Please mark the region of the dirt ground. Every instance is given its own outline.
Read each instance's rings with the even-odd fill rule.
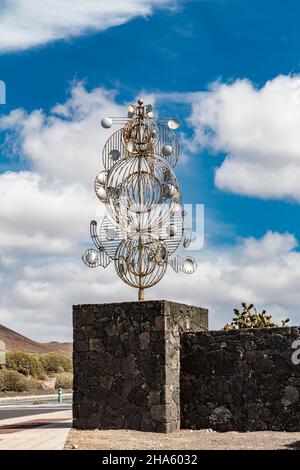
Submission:
[[[85,449],[94,450],[182,450],[250,450],[254,449],[265,450],[300,450],[300,432],[273,432],[267,431],[238,433],[240,432],[231,432],[223,433],[215,432],[209,429],[196,431],[190,430],[182,430],[169,434],[148,433],[144,432],[127,430],[86,430],[84,431],[72,429],[65,444],[65,449],[76,449],[81,450]]]

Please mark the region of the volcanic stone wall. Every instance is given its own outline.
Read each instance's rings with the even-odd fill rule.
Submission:
[[[220,431],[255,431],[259,430],[300,431],[300,365],[291,360],[295,349],[295,340],[300,338],[300,327],[290,328],[269,328],[234,331],[214,331],[182,335],[181,366],[181,427],[195,429],[210,428]]]
[[[208,310],[167,301],[146,301],[109,304],[77,305],[73,307],[73,318],[74,350],[73,354],[74,370],[73,425],[77,428],[119,429],[124,428],[146,431],[171,432],[180,427],[180,336],[183,332],[208,330]]]

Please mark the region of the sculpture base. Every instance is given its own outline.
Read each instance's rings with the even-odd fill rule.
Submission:
[[[180,428],[180,334],[184,332],[195,332],[208,330],[208,310],[201,308],[162,300],[162,301],[129,302],[108,304],[82,305],[73,306],[74,349],[73,356],[74,368],[73,427],[81,429],[130,429],[168,433]]]

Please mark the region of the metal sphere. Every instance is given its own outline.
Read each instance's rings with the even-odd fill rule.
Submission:
[[[96,193],[97,196],[101,202],[106,202],[107,200],[107,194],[106,190],[103,187],[99,186],[101,187],[97,188]]]
[[[86,259],[88,262],[88,263],[92,264],[96,264],[98,260],[98,258],[97,254],[93,251],[89,251],[86,255]]]
[[[168,171],[171,188],[177,188],[178,184],[173,170],[159,156],[153,157],[141,155],[135,155],[128,158],[119,160],[109,172],[107,183],[107,191],[108,195],[107,208],[114,220],[122,226],[125,231],[130,227],[144,229],[151,229],[158,225],[170,216],[171,208],[174,202],[169,193],[174,194],[170,188],[168,195],[163,195],[162,189],[164,185],[164,176]]]
[[[153,205],[159,204],[161,197],[161,185],[157,178],[153,177],[151,173],[145,171],[141,172],[136,172],[127,177],[122,186],[122,191],[121,195],[126,199],[129,211],[140,213],[150,212],[149,211]]]
[[[184,258],[183,265],[183,272],[187,274],[191,274],[194,273],[197,268],[197,264],[196,260],[192,257],[190,256],[188,256]]]
[[[120,157],[121,155],[119,150],[115,149],[114,149],[110,151],[109,156],[113,161],[113,162],[117,161]]]
[[[147,276],[152,273],[155,268],[156,264],[155,255],[158,248],[149,243],[144,243],[137,239],[135,246],[132,246],[128,255],[126,259],[129,271],[134,275],[138,277],[141,276]]]
[[[101,171],[97,176],[96,179],[100,185],[104,185],[106,184],[108,172],[104,170],[105,171]]]
[[[125,282],[133,287],[142,288],[150,287],[158,282],[163,276],[166,270],[168,257],[166,248],[165,251],[163,242],[154,239],[149,235],[138,235],[121,242],[116,252],[115,265],[116,270],[120,278]]]
[[[172,146],[171,145],[165,144],[164,146],[163,144],[162,151],[162,155],[166,157],[170,156],[172,154],[173,150]]]
[[[180,124],[180,121],[174,118],[168,121],[168,125],[170,129],[174,130],[178,128],[179,128]]]
[[[111,118],[107,117],[106,117],[101,120],[101,126],[106,129],[110,128],[111,127],[113,123]]]

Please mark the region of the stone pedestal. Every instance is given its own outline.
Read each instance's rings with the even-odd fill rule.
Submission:
[[[159,432],[172,432],[180,427],[180,334],[184,332],[196,332],[208,330],[208,310],[167,301],[145,301],[108,304],[84,305],[73,306],[74,348],[74,369],[73,426],[80,429],[130,429]]]

